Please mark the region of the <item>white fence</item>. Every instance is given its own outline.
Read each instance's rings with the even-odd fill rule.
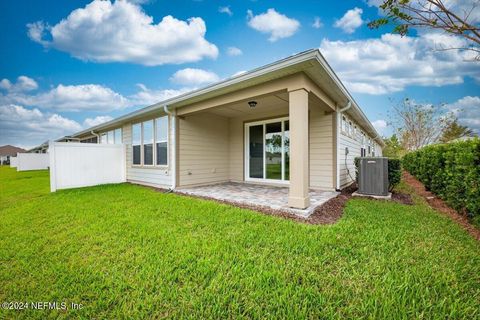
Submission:
[[[126,181],[126,158],[125,145],[117,144],[98,144],[82,143],[60,142],[50,142],[49,148],[50,158],[50,184],[52,192],[61,189],[73,188],[111,183],[120,183]]]
[[[41,170],[48,169],[49,165],[49,155],[44,153],[17,153],[17,171]]]
[[[10,167],[12,168],[16,168],[17,166],[17,157],[10,157]]]

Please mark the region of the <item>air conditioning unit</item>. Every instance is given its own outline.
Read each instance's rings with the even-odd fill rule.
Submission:
[[[357,192],[364,195],[379,196],[389,196],[389,192],[388,190],[389,186],[388,173],[388,157],[362,157],[360,159],[358,177],[358,186],[359,188]]]

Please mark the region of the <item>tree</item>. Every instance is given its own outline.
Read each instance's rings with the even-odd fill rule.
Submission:
[[[430,144],[438,142],[444,131],[455,119],[452,113],[449,112],[445,113],[441,105],[439,106],[422,104],[418,104],[407,98],[401,102],[393,106],[393,114],[390,119],[389,124],[393,126],[400,139],[402,148],[408,151],[413,151]]]
[[[387,157],[394,158],[399,158],[405,154],[406,153],[401,144],[396,134],[394,134],[389,138],[384,138],[385,146],[383,150],[383,155]]]
[[[446,48],[449,49],[467,49],[480,53],[480,26],[478,21],[476,12],[480,3],[479,0],[454,1],[432,0],[383,0],[379,7],[384,11],[385,17],[380,18],[373,21],[368,24],[370,28],[375,29],[390,24],[394,25],[393,33],[398,33],[402,36],[408,34],[410,28],[426,28],[438,30],[461,37],[469,41],[472,45],[461,48]]]
[[[440,139],[440,141],[445,143],[459,138],[466,137],[470,137],[474,135],[474,132],[470,129],[468,127],[464,126],[458,124],[457,119],[456,119],[450,123],[444,130]]]

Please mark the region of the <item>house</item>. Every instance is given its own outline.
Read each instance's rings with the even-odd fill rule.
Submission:
[[[126,144],[126,171],[127,181],[140,184],[172,189],[221,183],[226,181],[288,187],[288,206],[301,209],[309,206],[309,189],[331,191],[342,189],[352,183],[355,175],[354,158],[361,155],[381,156],[384,143],[370,122],[318,50],[309,50],[200,89],[166,100],[69,136],[73,141],[114,144],[121,143]]]
[[[25,150],[21,148],[9,145],[3,145],[5,146],[0,146],[0,164],[10,164],[10,157],[16,157],[17,153],[21,153],[26,151]]]
[[[27,153],[47,153],[48,151],[48,145],[49,143],[50,142],[46,141],[41,144],[35,147],[28,150]]]

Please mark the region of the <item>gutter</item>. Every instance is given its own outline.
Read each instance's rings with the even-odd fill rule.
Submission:
[[[339,148],[340,138],[341,118],[342,114],[353,106],[350,100],[348,100],[348,102],[346,106],[340,109],[336,112],[336,121],[337,125],[336,138],[336,190],[340,190],[340,161]]]
[[[100,138],[99,134],[95,133],[92,129],[90,132],[90,133],[95,136],[97,137],[97,144],[101,143],[100,142]]]
[[[177,183],[176,179],[177,173],[177,169],[176,152],[177,154],[176,139],[177,134],[176,125],[177,120],[176,117],[176,111],[173,111],[169,110],[167,105],[164,105],[163,108],[164,112],[171,117],[172,131],[173,131],[172,138],[171,148],[172,152],[171,163],[172,161],[171,167],[172,185],[171,183],[170,191],[171,191],[175,190]],[[170,131],[169,134],[170,136]]]

